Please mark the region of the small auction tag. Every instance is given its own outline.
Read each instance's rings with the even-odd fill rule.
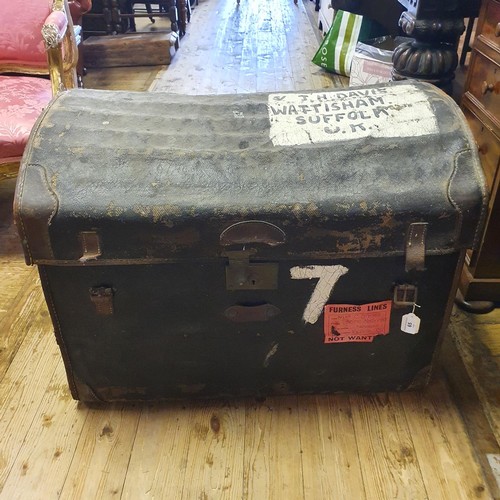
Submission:
[[[402,316],[401,329],[404,333],[414,334],[418,333],[420,326],[420,318],[413,313],[409,313]]]
[[[374,338],[379,335],[384,335],[389,334],[392,300],[359,305],[345,304],[329,304],[325,306],[324,315],[324,343],[368,342],[372,342]]]

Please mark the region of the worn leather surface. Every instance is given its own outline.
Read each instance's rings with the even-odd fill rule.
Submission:
[[[428,85],[399,84],[392,86],[330,92],[197,97],[127,92],[71,91],[55,99],[36,124],[28,145],[17,184],[15,211],[28,262],[36,261],[73,396],[86,401],[146,400],[194,397],[265,396],[270,394],[400,390],[415,386],[432,366],[440,336],[445,331],[465,250],[474,243],[485,202],[483,181],[473,139],[458,108],[444,94]],[[352,318],[348,335],[341,343],[325,305],[387,309],[384,325],[374,326],[373,316]],[[414,304],[392,300],[400,285],[418,290],[419,334],[403,333],[401,323]],[[400,96],[394,100],[379,97],[385,93]]]
[[[392,307],[389,334],[375,337],[372,342],[324,343],[323,316],[315,324],[305,324],[302,315],[317,281],[306,279],[290,280],[290,267],[304,264],[303,259],[282,261],[278,289],[228,292],[224,284],[225,264],[221,258],[203,262],[186,261],[154,265],[66,266],[42,265],[40,271],[48,306],[65,363],[69,382],[74,398],[86,401],[138,400],[254,396],[293,393],[318,393],[344,391],[373,392],[404,389],[421,380],[421,372],[429,374],[439,336],[446,330],[450,293],[457,264],[458,254],[428,257],[426,270],[418,274],[420,331],[416,336],[403,333],[400,328],[403,315],[411,312],[411,307]],[[349,272],[338,281],[329,300],[331,304],[363,304],[391,299],[394,282],[409,281],[402,256],[378,259],[347,259],[334,261],[349,268]],[[113,313],[101,314],[92,299],[92,286],[113,287]],[[247,312],[235,319],[227,311],[255,308],[260,305],[272,309],[267,322]],[[321,260],[310,259],[306,264],[319,264]]]
[[[218,238],[231,225],[244,220],[260,220],[278,226],[287,236],[280,246],[256,245],[255,258],[304,257],[403,255],[409,226],[416,222],[427,222],[426,254],[450,253],[473,246],[486,201],[484,183],[474,142],[459,108],[442,92],[427,84],[402,82],[383,87],[404,86],[403,93],[418,93],[434,116],[435,127],[422,134],[411,105],[393,105],[389,111],[396,121],[391,133],[407,136],[357,137],[355,133],[338,134],[335,140],[279,145],[273,132],[268,94],[201,96],[83,90],[68,91],[55,99],[36,127],[23,160],[16,197],[16,216],[30,262],[79,262],[83,254],[81,232],[97,232],[101,252],[96,263],[219,257],[225,250]],[[350,89],[323,93],[331,104]],[[364,102],[356,99],[375,87],[355,88],[354,103]],[[31,170],[43,170],[47,183],[40,183]],[[57,210],[52,214],[53,198],[57,198]],[[413,125],[405,126],[406,115]],[[45,215],[51,213],[49,227]]]

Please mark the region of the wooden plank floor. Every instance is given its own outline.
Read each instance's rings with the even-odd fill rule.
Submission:
[[[261,403],[251,400],[192,402],[170,404],[116,405],[93,409],[72,401],[35,268],[26,267],[12,219],[13,180],[0,183],[0,499],[91,499],[95,498],[158,499],[347,499],[487,499],[498,495],[482,472],[480,459],[442,372],[438,371],[427,391],[399,394],[341,395],[271,398]],[[85,78],[87,87],[145,90],[155,77],[154,89],[191,93],[236,92],[314,88],[343,85],[346,81],[320,73],[308,63],[315,50],[315,34],[306,15],[310,6],[290,0],[242,0],[239,9],[235,0],[200,0],[174,62],[157,76],[155,68],[94,70]]]
[[[349,80],[326,72],[310,62],[319,46],[317,33],[311,25],[308,14],[315,3],[308,0],[300,1],[295,5],[292,0],[241,0],[240,7],[235,0],[202,0],[194,10],[192,22],[176,56],[168,67],[158,75],[158,79],[152,86],[152,90],[188,94],[214,94],[316,89],[345,86]]]

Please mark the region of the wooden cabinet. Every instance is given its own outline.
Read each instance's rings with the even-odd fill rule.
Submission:
[[[479,17],[469,70],[461,105],[476,140],[490,195],[486,226],[481,244],[478,249],[469,253],[460,284],[460,291],[466,302],[479,301],[500,301],[500,159],[500,0],[483,0]]]

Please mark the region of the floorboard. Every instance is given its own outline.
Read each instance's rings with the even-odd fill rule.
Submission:
[[[357,441],[350,400],[348,395],[336,395],[334,396],[308,396],[300,397],[298,401],[302,460],[302,471],[304,483],[304,498],[312,499],[335,498],[355,498],[361,500],[367,498],[363,476],[364,465],[359,459]]]

